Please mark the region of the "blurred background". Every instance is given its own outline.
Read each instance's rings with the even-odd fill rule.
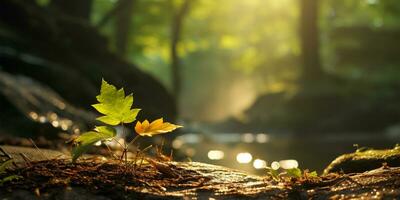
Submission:
[[[337,155],[354,151],[356,147],[391,148],[400,140],[400,2],[396,0],[1,0],[0,8],[0,144],[31,145],[21,138],[34,138],[40,147],[59,148],[72,134],[78,134],[93,127],[97,113],[91,107],[99,90],[102,78],[134,95],[134,106],[142,109],[138,119],[147,118],[153,120],[160,117],[185,126],[181,131],[165,135],[166,147],[173,149],[176,160],[190,160],[218,164],[259,174],[265,173],[264,167],[274,161],[281,161],[281,165],[296,166],[320,171]],[[158,136],[151,139],[159,143],[162,139]]]

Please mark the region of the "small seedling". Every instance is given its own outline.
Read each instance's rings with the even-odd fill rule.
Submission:
[[[353,144],[353,147],[357,148],[356,149],[356,153],[364,152],[370,150],[371,150],[371,148],[365,147],[360,147],[359,144]]]
[[[288,177],[301,178],[302,176],[302,170],[298,168],[288,168],[290,169],[285,169],[286,175],[290,176]]]
[[[285,177],[295,178],[298,179],[317,178],[318,176],[317,172],[315,171],[310,172],[307,170],[302,171],[301,169],[296,167],[294,168],[289,168],[287,169],[281,168],[278,162],[273,162],[271,165],[271,167],[266,167],[267,173],[273,180],[277,181],[281,181]]]
[[[75,162],[84,153],[88,151],[88,149],[98,142],[101,142],[105,144],[114,158],[118,158],[125,161],[126,166],[128,166],[127,156],[129,147],[141,136],[146,136],[151,137],[155,135],[171,132],[178,128],[183,127],[168,122],[164,122],[163,118],[160,118],[151,122],[145,119],[142,123],[138,120],[134,128],[137,134],[135,138],[128,143],[121,143],[117,140],[115,126],[122,126],[122,130],[125,131],[125,126],[134,122],[141,109],[137,108],[132,108],[133,102],[133,95],[131,94],[126,96],[123,88],[119,89],[103,80],[102,83],[100,93],[96,98],[99,103],[92,105],[95,109],[103,115],[103,116],[97,118],[97,120],[107,125],[95,127],[93,131],[86,132],[76,138],[74,141],[77,145],[72,149],[72,161]],[[120,145],[123,150],[122,154],[119,157],[115,155],[106,143],[113,140],[116,144]],[[143,151],[138,150],[136,155],[136,159]]]

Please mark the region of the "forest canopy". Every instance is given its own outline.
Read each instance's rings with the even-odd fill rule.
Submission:
[[[399,15],[400,5],[394,0],[268,0],[215,0],[75,0],[66,2],[59,0],[36,0],[37,5],[49,12],[89,26],[99,32],[107,41],[103,47],[123,60],[132,64],[132,68],[138,68],[161,83],[177,105],[177,118],[189,122],[222,123],[224,128],[232,123],[241,126],[240,130],[279,129],[301,130],[310,129],[318,131],[353,130],[381,130],[398,123],[400,112],[396,105],[400,98],[397,92],[400,86],[398,80],[399,70],[397,66],[400,62],[398,55]],[[349,119],[361,119],[355,124],[347,124]],[[315,125],[315,120],[324,119],[319,125]],[[355,102],[363,102],[362,106]],[[113,65],[106,70],[112,70]]]
[[[293,0],[246,0],[195,0],[186,2],[182,0],[129,0],[129,6],[123,8],[111,19],[99,29],[113,41],[110,47],[128,60],[136,63],[144,70],[156,77],[174,94],[173,73],[171,49],[174,21],[180,20],[180,37],[176,47],[179,63],[181,91],[179,95],[182,118],[197,120],[220,120],[233,115],[239,116],[254,103],[259,95],[270,93],[285,92],[291,95],[298,92],[303,62],[302,43],[311,43],[315,40],[319,41],[314,57],[321,60],[312,68],[319,68],[326,74],[353,80],[359,80],[379,86],[395,81],[393,75],[398,75],[398,70],[393,66],[399,62],[393,53],[397,46],[389,44],[395,38],[385,36],[396,34],[399,24],[399,5],[396,1],[362,0],[340,1],[325,0],[321,1]],[[95,25],[100,23],[103,18],[122,1],[93,0],[90,22]],[[302,20],[306,20],[310,25],[314,19],[318,30],[314,37],[301,38]],[[317,4],[314,9],[317,14],[308,19],[302,19],[309,17],[302,15],[302,5],[312,9],[312,4]],[[176,15],[180,12],[185,3],[188,3],[187,11],[177,20]],[[123,28],[127,31],[123,39],[120,32]],[[131,12],[124,12],[123,9],[131,9]]]

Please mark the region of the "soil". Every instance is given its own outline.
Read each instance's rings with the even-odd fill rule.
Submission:
[[[3,189],[11,192],[16,189],[21,189],[39,191],[42,193],[47,193],[56,188],[61,188],[70,189],[70,187],[81,187],[94,192],[95,194],[109,197],[113,199],[119,199],[124,198],[126,194],[132,194],[133,196],[141,196],[147,193],[153,193],[157,194],[164,193],[166,190],[171,191],[192,187],[197,187],[204,183],[208,179],[193,171],[187,170],[180,170],[172,165],[170,165],[172,171],[180,171],[179,175],[163,173],[155,169],[152,165],[146,164],[136,168],[132,167],[128,167],[118,161],[105,161],[90,159],[75,164],[67,160],[49,160],[30,163],[28,167],[18,169],[9,173],[21,175],[23,178],[5,185]],[[164,195],[168,197],[174,195]]]

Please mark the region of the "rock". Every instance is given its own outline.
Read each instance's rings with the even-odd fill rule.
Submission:
[[[71,133],[77,133],[81,130],[85,130],[89,127],[94,125],[95,121],[95,114],[91,112],[79,109],[66,101],[50,88],[28,77],[20,75],[14,75],[0,71],[0,101],[2,105],[9,105],[4,107],[0,116],[1,129],[7,129],[9,134],[17,135],[24,132],[28,132],[29,134],[44,135],[55,138],[60,130]]]
[[[66,155],[65,154],[58,151],[45,149],[36,149],[27,147],[23,147],[4,145],[0,145],[1,150],[0,153],[1,158],[0,161],[3,161],[7,159],[7,157],[11,157],[14,161],[17,164],[21,164],[26,162],[26,158],[33,162],[38,161],[50,160],[55,159],[67,159],[71,157]]]
[[[399,88],[399,84],[391,82],[382,82],[370,80],[359,79],[350,79],[332,75],[328,75],[322,80],[315,84],[299,87],[296,92],[287,92],[269,93],[259,96],[255,102],[245,113],[247,123],[243,123],[244,129],[248,131],[271,130],[279,130],[293,132],[297,134],[323,133],[368,132],[379,132],[397,123],[400,116],[400,110],[396,105],[400,99],[400,95],[396,95]],[[376,91],[374,94],[369,91]]]
[[[142,109],[140,117],[155,118],[164,117],[173,122],[176,116],[176,108],[174,99],[160,83],[149,75],[138,69],[138,67],[125,61],[109,51],[107,40],[93,27],[85,23],[56,12],[45,7],[39,7],[34,1],[12,0],[0,1],[0,23],[2,24],[0,36],[0,70],[12,76],[22,76],[30,79],[37,83],[50,89],[71,105],[86,112],[91,109],[90,105],[96,102],[94,97],[98,94],[102,78],[119,87],[124,87],[127,93],[133,92],[135,99],[134,105]],[[8,113],[14,116],[2,116],[0,117],[18,118],[22,124],[30,124],[25,122],[29,121],[18,116],[18,111],[10,109]],[[12,104],[3,95],[0,99],[0,108],[6,108]],[[28,132],[35,129],[36,124],[32,124],[22,130]],[[0,115],[4,114],[3,109]]]
[[[369,149],[363,150],[359,150],[353,153],[345,154],[338,157],[328,165],[324,171],[324,175],[325,174],[336,172],[351,173],[359,173],[375,169],[384,166],[396,167],[400,167],[400,147],[396,147],[392,149],[381,150]]]

